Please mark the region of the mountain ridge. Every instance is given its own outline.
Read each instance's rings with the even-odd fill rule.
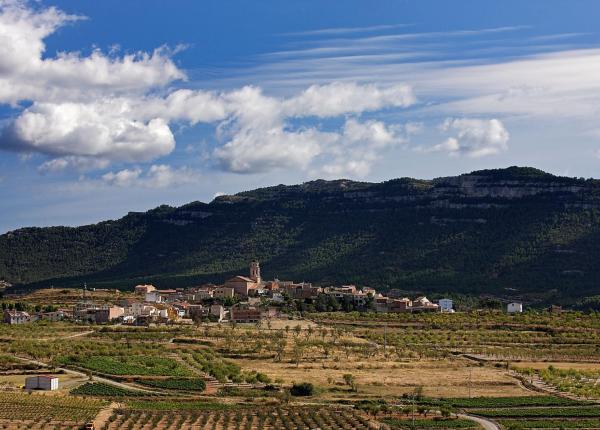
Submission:
[[[600,254],[600,180],[560,177],[532,168],[514,166],[504,169],[479,170],[466,174],[427,180],[400,178],[378,183],[345,180],[317,180],[295,185],[278,185],[221,196],[208,203],[196,201],[177,207],[163,205],[146,212],[131,212],[119,219],[78,227],[28,227],[0,235],[0,278],[16,285],[13,289],[82,285],[129,288],[139,282],[154,282],[161,286],[182,286],[211,281],[219,282],[234,274],[245,273],[248,260],[258,257],[267,276],[309,281],[319,284],[355,283],[385,290],[395,288],[420,291],[531,297],[535,300],[563,301],[600,294],[600,270],[594,262]]]

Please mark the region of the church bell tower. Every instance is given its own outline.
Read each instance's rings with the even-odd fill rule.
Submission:
[[[258,284],[260,284],[261,280],[260,270],[260,266],[258,261],[252,261],[250,265],[250,279],[251,279]]]

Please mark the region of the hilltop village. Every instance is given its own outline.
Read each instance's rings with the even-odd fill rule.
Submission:
[[[372,288],[349,285],[325,287],[315,286],[310,283],[275,280],[266,281],[262,279],[259,261],[250,262],[248,277],[239,275],[225,281],[222,285],[208,284],[186,288],[170,289],[158,289],[152,285],[137,285],[134,289],[134,295],[127,294],[111,303],[99,303],[92,298],[92,290],[83,287],[79,301],[69,308],[48,306],[31,310],[19,305],[4,305],[3,322],[10,324],[20,324],[40,320],[58,321],[69,320],[102,324],[114,322],[135,325],[144,325],[162,323],[196,323],[204,321],[242,323],[254,323],[279,317],[285,310],[310,311],[355,311],[388,313],[454,312],[452,299],[442,299],[435,303],[422,296],[414,299],[396,296],[393,291],[387,296],[377,292]],[[515,307],[515,312],[522,310]]]

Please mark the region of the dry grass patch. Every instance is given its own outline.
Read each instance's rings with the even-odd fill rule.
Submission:
[[[343,375],[349,373],[355,376],[360,396],[373,396],[390,397],[413,391],[415,387],[422,386],[425,395],[433,397],[468,397],[470,384],[472,396],[521,396],[532,394],[520,386],[515,379],[508,376],[504,370],[487,367],[468,367],[466,363],[449,360],[424,360],[416,362],[400,363],[379,360],[367,361],[329,361],[310,363],[302,363],[298,366],[289,362],[278,362],[241,359],[235,361],[243,368],[247,370],[253,369],[265,373],[274,380],[280,380],[287,384],[298,382],[310,382],[327,390],[333,388],[345,390]],[[339,396],[344,391],[332,391],[324,396]]]

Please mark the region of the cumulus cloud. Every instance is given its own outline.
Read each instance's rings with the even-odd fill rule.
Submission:
[[[168,165],[160,164],[162,165],[153,165],[144,173],[141,168],[125,169],[115,172],[108,172],[101,177],[103,183],[110,186],[127,187],[158,188],[165,188],[197,182],[200,178],[200,174],[187,167],[175,168]]]
[[[227,143],[215,150],[214,154],[224,169],[239,173],[255,173],[284,167],[305,168],[321,151],[323,146],[335,139],[329,133],[321,132],[314,128],[303,128],[292,130],[287,126],[281,100],[271,97],[265,96],[258,87],[245,87],[240,90],[232,92],[224,96],[232,114],[228,121],[221,123],[218,129],[218,137]]]
[[[175,139],[166,121],[161,118],[154,118],[147,121],[131,118],[128,104],[115,99],[106,102],[90,103],[35,103],[24,111],[4,132],[4,139],[6,143],[24,150],[59,156],[81,156],[120,161],[147,161],[170,153],[175,148]]]
[[[448,118],[441,127],[443,131],[456,133],[456,136],[448,138],[443,142],[428,149],[429,152],[436,151],[447,152],[454,155],[463,154],[472,157],[478,157],[498,154],[506,150],[508,141],[510,136],[508,132],[501,121],[497,119],[492,119],[488,120],[463,118],[459,119],[454,119]]]
[[[219,136],[227,142],[215,150],[215,155],[224,169],[239,173],[250,173],[289,167],[305,169],[320,155],[333,155],[335,161],[324,167],[325,174],[332,176],[335,171],[346,172],[354,176],[365,176],[375,158],[372,154],[377,149],[398,141],[398,136],[381,122],[373,121],[362,123],[352,119],[346,121],[343,130],[323,131],[313,127],[291,127],[289,123],[290,117],[311,116],[334,117],[344,113],[353,113],[379,109],[389,103],[394,106],[412,103],[402,89],[381,90],[372,85],[342,84],[333,84],[325,86],[312,88],[296,96],[283,100],[266,96],[257,87],[246,87],[225,96],[232,113],[231,118],[220,125]],[[335,95],[335,89],[342,91],[339,98],[327,105],[327,96]],[[350,152],[361,157],[360,162],[347,158]],[[306,93],[311,94],[309,103],[306,98]]]
[[[151,53],[139,52],[116,57],[109,56],[98,50],[93,51],[88,57],[76,52],[65,52],[49,58],[44,58],[45,48],[44,39],[66,24],[82,19],[82,17],[67,14],[53,7],[47,8],[31,8],[26,1],[12,0],[2,0],[0,4],[0,102],[14,104],[22,100],[54,101],[68,99],[87,99],[110,92],[117,93],[138,90],[144,91],[148,87],[165,85],[175,80],[185,78],[185,74],[177,68],[170,58],[170,51],[166,48],[160,48]]]
[[[380,121],[369,120],[364,122],[353,119],[347,119],[341,133],[336,136],[336,144],[327,149],[330,156],[317,173],[330,177],[350,176],[355,177],[364,177],[369,174],[374,163],[379,160],[386,149],[397,145],[401,145],[407,142],[406,136],[410,127],[388,126]]]
[[[179,121],[193,126],[202,123],[215,125],[216,147],[211,154],[219,168],[236,173],[255,173],[281,168],[309,169],[315,160],[327,161],[326,170],[332,174],[337,171],[363,176],[367,173],[380,150],[398,141],[397,132],[379,121],[347,120],[342,130],[326,130],[320,125],[297,125],[298,119],[311,117],[330,118],[346,115],[358,117],[364,112],[411,106],[416,100],[411,88],[402,84],[383,86],[350,82],[335,82],[324,85],[313,85],[295,95],[284,98],[265,95],[259,87],[250,86],[223,92],[185,89],[169,90],[166,85],[187,77],[171,60],[174,51],[161,47],[150,53],[142,52],[120,55],[118,47],[109,51],[93,50],[88,56],[78,52],[63,52],[53,56],[46,55],[45,39],[61,27],[83,19],[52,7],[32,6],[25,0],[0,0],[0,102],[18,107],[18,103],[27,102],[27,106],[0,132],[0,147],[28,154],[41,153],[50,158],[37,168],[44,174],[72,169],[79,171],[106,169],[112,163],[146,163],[171,154],[176,144],[171,124]],[[119,186],[167,186],[191,177],[187,171],[175,170],[165,165],[153,165],[147,172],[135,168],[106,173],[102,178],[103,183]]]

